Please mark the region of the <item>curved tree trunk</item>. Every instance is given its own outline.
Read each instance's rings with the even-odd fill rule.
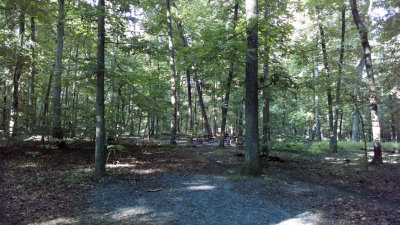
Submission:
[[[213,137],[212,129],[211,129],[207,115],[206,108],[203,99],[203,94],[201,85],[201,81],[198,79],[196,75],[194,76],[196,77],[195,80],[196,86],[199,99],[199,102],[203,119],[204,121],[204,127],[207,133],[209,139]]]
[[[371,50],[368,39],[368,33],[367,29],[361,20],[357,6],[356,0],[350,0],[351,9],[354,21],[360,34],[361,44],[363,48],[365,59],[365,63],[367,74],[369,93],[370,112],[371,116],[372,137],[374,146],[374,155],[372,161],[372,163],[378,164],[382,164],[381,137],[380,124],[379,119],[377,102],[376,97],[377,93],[375,83],[373,71],[371,54]]]
[[[62,64],[62,60],[64,36],[64,19],[65,15],[64,8],[64,0],[58,0],[59,8],[58,15],[57,34],[56,53],[54,71],[54,77],[53,100],[53,104],[52,127],[52,137],[62,139],[63,137],[61,122],[61,84]]]

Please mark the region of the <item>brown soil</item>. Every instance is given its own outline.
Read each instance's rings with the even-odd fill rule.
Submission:
[[[81,223],[73,220],[84,212],[89,213],[92,209],[87,200],[92,196],[92,190],[96,185],[108,183],[116,183],[125,184],[144,189],[153,190],[158,173],[174,172],[183,175],[192,173],[225,176],[238,180],[251,178],[243,178],[239,173],[243,158],[237,154],[239,150],[232,148],[217,149],[217,147],[209,146],[186,147],[182,146],[173,147],[157,145],[125,145],[127,152],[111,154],[107,166],[108,176],[98,180],[92,177],[94,156],[93,143],[83,142],[69,145],[69,150],[46,150],[39,142],[21,143],[12,148],[0,147],[0,224],[27,224],[31,223],[56,224]],[[391,155],[392,161],[381,166],[373,166],[366,174],[360,167],[357,154],[362,152],[355,151],[336,155],[326,154],[317,155],[282,152],[272,152],[271,154],[279,157],[285,162],[268,162],[264,159],[262,163],[265,175],[259,178],[271,183],[278,183],[282,185],[300,182],[332,188],[342,191],[344,196],[352,195],[348,198],[338,198],[327,201],[315,202],[315,208],[325,211],[325,218],[356,224],[400,224],[400,154]],[[261,195],[267,198],[271,195],[280,195],[279,190],[260,191]],[[59,218],[65,218],[60,223]]]

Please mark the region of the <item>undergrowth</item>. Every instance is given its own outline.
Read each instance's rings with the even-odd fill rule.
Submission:
[[[283,142],[285,141],[276,141],[270,143],[270,148],[272,149],[286,151],[303,152],[307,152],[317,154],[325,151],[329,151],[329,141],[313,142],[289,141]],[[358,150],[364,148],[364,143],[362,142],[340,141],[337,142],[338,150]],[[382,142],[381,144],[383,149],[394,150],[400,149],[400,144],[395,142]],[[373,148],[373,142],[367,142],[367,148]]]

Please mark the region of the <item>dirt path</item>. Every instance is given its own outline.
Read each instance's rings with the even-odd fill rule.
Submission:
[[[360,184],[360,177],[355,166],[333,164],[350,155],[337,156],[334,160],[324,155],[309,157],[301,155],[276,152],[272,153],[282,158],[285,162],[269,162],[264,171],[266,175],[256,178],[241,176],[239,172],[243,157],[236,157],[237,150],[233,148],[220,149],[211,143],[204,143],[195,147],[179,146],[175,148],[159,146],[127,146],[129,152],[110,160],[108,166],[109,175],[101,180],[94,180],[91,175],[92,150],[74,152],[43,154],[30,158],[25,155],[2,156],[0,167],[4,172],[0,177],[4,184],[0,190],[0,199],[7,204],[0,205],[0,224],[400,224],[400,205],[395,193],[388,186],[398,191],[398,183],[390,183],[398,174],[391,176],[385,170],[398,171],[399,167],[395,164],[376,169]],[[374,191],[375,186],[369,185],[380,173],[386,174],[382,179],[390,180],[384,188]],[[392,193],[390,201],[384,199]],[[387,194],[378,195],[385,189]]]

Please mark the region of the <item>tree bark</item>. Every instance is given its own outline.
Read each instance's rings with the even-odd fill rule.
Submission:
[[[208,136],[208,139],[212,138],[213,136],[212,130],[208,119],[205,105],[203,99],[203,94],[201,85],[201,81],[198,79],[196,75],[195,76],[195,81],[198,95],[199,99],[199,103],[201,110],[202,115],[204,122],[204,126]]]
[[[36,31],[35,18],[31,16],[31,33],[30,37],[31,41],[31,47],[30,45],[31,51],[31,66],[30,75],[28,79],[28,85],[29,83],[28,90],[28,100],[29,112],[28,130],[32,130],[34,125],[35,125],[36,105],[36,101],[34,95],[34,84],[36,72],[36,54],[35,49],[36,35]]]
[[[17,60],[14,74],[13,79],[13,86],[12,105],[10,113],[9,129],[9,133],[11,137],[15,136],[17,133],[18,124],[19,102],[19,82],[22,72],[23,67],[22,56],[22,49],[24,44],[25,22],[25,9],[21,6],[19,18],[19,29],[20,47],[19,51],[17,54]]]
[[[54,72],[54,76],[53,99],[53,106],[52,129],[52,137],[55,138],[62,139],[63,137],[61,122],[61,84],[62,64],[62,60],[64,36],[64,19],[65,15],[64,8],[64,0],[58,0],[59,7],[58,14],[57,35],[56,52]]]
[[[260,165],[259,135],[258,126],[258,32],[257,28],[258,23],[257,18],[258,17],[257,0],[246,0],[246,28],[247,40],[246,63],[245,92],[245,124],[246,128],[245,143],[245,158],[243,170],[244,174],[257,175],[262,173]]]
[[[227,114],[228,110],[230,93],[232,83],[234,68],[234,64],[232,60],[230,63],[228,77],[226,85],[226,91],[224,101],[224,103],[222,107],[222,111],[221,130],[221,135],[219,145],[220,147],[224,147],[225,138],[226,134],[225,135],[226,128],[226,124]],[[235,30],[238,17],[238,4],[239,3],[235,2],[234,9],[233,27],[233,31]]]
[[[193,141],[192,137],[193,133],[193,113],[192,98],[191,83],[190,66],[185,57],[185,60],[188,65],[188,66],[185,71],[186,75],[187,86],[188,104],[188,124],[191,135],[190,134],[189,142],[192,143]],[[178,30],[179,30],[180,36],[182,43],[183,47],[188,47],[187,39],[185,37],[182,21],[178,20],[176,22]]]
[[[6,127],[7,123],[7,79],[4,79],[4,87],[2,95],[3,97],[2,114],[2,125],[7,131],[7,125]]]
[[[270,47],[268,46],[264,46],[264,53],[265,55],[263,61],[263,73],[261,85],[263,86],[262,93],[263,105],[262,112],[263,118],[262,116],[263,125],[262,123],[263,139],[263,151],[267,159],[269,156],[269,150],[268,143],[270,139],[270,123],[269,125],[270,119],[270,97],[269,88],[267,84],[268,83],[269,67],[269,55]],[[264,20],[267,24],[268,22],[268,5],[265,6],[264,15]],[[268,34],[264,35],[267,36]]]
[[[104,153],[105,149],[105,122],[104,89],[105,62],[105,55],[104,57],[105,46],[105,0],[99,0],[98,5],[100,9],[100,14],[98,17],[98,38],[97,67],[97,79],[96,102],[96,114],[97,112],[96,121],[96,129],[95,162],[95,175],[100,177],[105,175],[105,157]]]
[[[314,58],[314,63],[313,61],[314,67],[313,73],[314,79],[314,85],[315,91],[314,91],[315,111],[314,116],[315,120],[315,131],[316,141],[319,142],[321,141],[321,130],[319,114],[320,107],[319,98],[319,77],[318,62],[317,53]]]
[[[169,53],[170,57],[169,58],[171,78],[170,83],[171,81],[171,91],[170,89],[171,96],[171,105],[172,103],[171,118],[170,143],[172,144],[176,144],[177,128],[177,103],[176,82],[176,75],[174,59],[174,51],[173,40],[172,31],[170,5],[170,0],[166,0],[166,11],[167,21],[168,35]]]
[[[367,74],[369,93],[370,112],[371,118],[372,136],[374,148],[374,155],[371,163],[376,164],[382,164],[381,137],[380,124],[379,119],[377,102],[376,98],[377,96],[372,64],[371,50],[368,39],[368,33],[367,29],[361,20],[357,6],[356,0],[350,0],[350,2],[353,18],[359,32],[361,41],[361,44],[363,48],[365,59],[365,63]]]
[[[337,152],[337,142],[334,135],[333,111],[333,100],[331,92],[330,70],[329,69],[327,52],[326,47],[326,43],[325,38],[324,29],[321,22],[320,15],[321,14],[319,9],[317,9],[320,35],[321,37],[321,44],[323,56],[324,67],[327,80],[327,92],[328,108],[329,126],[330,148],[333,153]]]
[[[342,24],[341,29],[341,44],[339,60],[339,65],[336,90],[335,105],[335,118],[333,130],[333,140],[334,138],[333,152],[337,152],[337,147],[338,125],[340,106],[340,92],[341,80],[343,65],[344,52],[345,32],[346,27],[345,22],[345,14],[346,6],[344,5],[342,6],[341,15],[341,20]]]
[[[358,142],[359,140],[359,133],[360,119],[359,115],[356,110],[355,108],[354,111],[352,128],[352,135],[351,140],[355,142]],[[360,60],[360,61],[356,69],[356,71],[360,78],[362,78],[362,75],[365,64],[365,56],[363,56]],[[354,91],[354,95],[355,95],[357,99],[361,90],[357,87]]]

